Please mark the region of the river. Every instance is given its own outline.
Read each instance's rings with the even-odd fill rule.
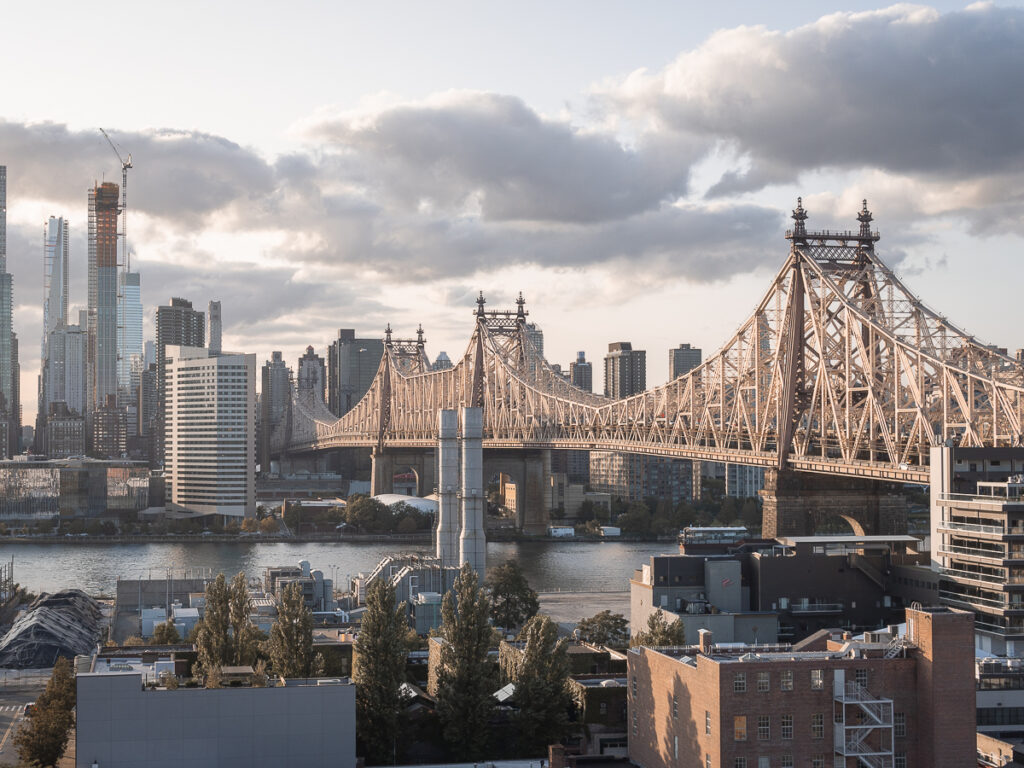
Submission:
[[[114,595],[117,578],[162,577],[167,569],[206,568],[229,575],[242,571],[251,577],[260,577],[267,566],[292,564],[304,559],[341,585],[357,573],[370,571],[384,555],[396,550],[388,542],[360,543],[313,542],[309,543],[207,542],[190,540],[179,543],[126,544],[97,542],[66,544],[57,542],[0,546],[0,561],[7,562],[13,555],[15,581],[35,593],[76,587],[92,594]],[[490,542],[486,548],[489,567],[517,558],[533,588],[540,592],[569,591],[627,591],[631,573],[652,555],[674,550],[670,542],[577,542],[535,541],[531,542]],[[430,554],[433,549],[425,543],[419,546],[404,546],[400,551]]]

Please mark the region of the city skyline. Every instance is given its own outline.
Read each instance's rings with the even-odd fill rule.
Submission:
[[[98,126],[133,155],[130,246],[141,283],[146,339],[152,338],[155,307],[178,295],[203,308],[210,299],[223,301],[225,349],[268,357],[277,348],[292,368],[308,344],[323,356],[338,326],[354,327],[360,336],[382,335],[387,321],[404,337],[422,321],[432,359],[442,350],[457,360],[470,337],[475,291],[483,289],[490,307],[509,306],[522,288],[551,360],[566,367],[580,349],[596,361],[612,341],[627,340],[650,352],[649,385],[668,379],[665,351],[687,341],[710,355],[733,333],[785,257],[786,213],[802,192],[812,228],[850,228],[862,197],[867,197],[883,237],[878,250],[925,300],[986,341],[1013,349],[1024,342],[1003,328],[1013,283],[986,278],[1011,269],[1021,243],[1021,205],[1011,192],[1021,171],[1020,108],[1004,97],[1020,90],[1023,13],[1013,6],[942,4],[881,9],[855,2],[857,12],[822,15],[817,5],[795,4],[734,14],[757,26],[738,27],[725,10],[636,9],[627,21],[636,41],[609,29],[624,19],[605,5],[586,15],[577,4],[545,16],[550,26],[527,32],[540,63],[529,66],[486,32],[499,13],[467,9],[450,28],[435,20],[408,56],[426,58],[441,42],[452,45],[451,61],[411,71],[374,56],[350,81],[288,93],[274,77],[266,81],[275,112],[213,109],[210,90],[131,43],[139,74],[169,91],[194,86],[194,99],[177,103],[137,88],[142,103],[74,96],[54,115],[52,101],[37,101],[46,70],[28,71],[8,93],[0,120],[0,163],[8,166],[8,255],[15,288],[14,329],[22,339],[38,339],[42,326],[39,226],[52,214],[70,222],[71,318],[85,305],[86,189],[119,171]],[[271,23],[258,13],[246,21],[242,58],[249,66]],[[39,365],[34,344],[21,344],[21,392],[34,392]],[[805,104],[828,102],[839,94],[844,108],[818,110],[812,131],[793,118]],[[501,18],[510,32],[525,32],[537,6],[526,6]],[[377,10],[347,25],[382,43]],[[470,59],[484,39],[496,44],[494,56]],[[32,424],[35,398],[23,397],[23,423]],[[12,15],[12,31],[32,22],[30,10]],[[2,62],[18,56],[25,36],[0,53]],[[338,29],[339,20],[324,8],[324,29]],[[403,20],[413,27],[419,12],[407,7]],[[730,112],[735,98],[746,99],[746,110]],[[545,63],[554,76],[535,77]]]

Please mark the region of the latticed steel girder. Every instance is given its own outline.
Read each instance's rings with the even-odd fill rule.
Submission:
[[[788,257],[753,314],[713,357],[670,383],[621,400],[611,400],[576,388],[541,357],[527,335],[522,297],[516,310],[485,312],[483,296],[478,300],[473,335],[462,358],[449,370],[430,371],[420,344],[415,351],[388,345],[372,387],[354,409],[338,420],[319,399],[295,393],[288,426],[274,432],[274,450],[295,452],[351,446],[431,447],[435,443],[438,410],[477,405],[484,408],[485,446],[495,448],[550,448],[612,450],[927,483],[930,447],[948,442],[961,447],[1018,446],[1024,442],[1024,371],[1017,361],[983,344],[922,304],[877,256],[866,205],[857,218],[862,224],[858,232],[807,232],[806,213],[798,202]]]

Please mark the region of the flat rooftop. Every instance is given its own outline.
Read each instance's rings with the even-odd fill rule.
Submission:
[[[785,545],[810,544],[817,544],[821,545],[830,544],[868,545],[878,545],[892,543],[920,543],[921,538],[909,535],[869,535],[865,536],[847,535],[836,535],[832,536],[804,536],[778,537],[777,541]]]

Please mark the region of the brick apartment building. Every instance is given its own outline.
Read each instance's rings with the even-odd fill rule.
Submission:
[[[902,638],[890,632],[869,633],[854,640],[848,634],[835,639],[824,631],[795,646],[713,646],[711,632],[701,632],[701,645],[678,648],[633,648],[629,653],[629,757],[643,768],[694,766],[702,768],[830,768],[866,764],[896,768],[918,767],[951,768],[976,764],[975,693],[972,614],[948,608],[907,609],[907,633]]]

